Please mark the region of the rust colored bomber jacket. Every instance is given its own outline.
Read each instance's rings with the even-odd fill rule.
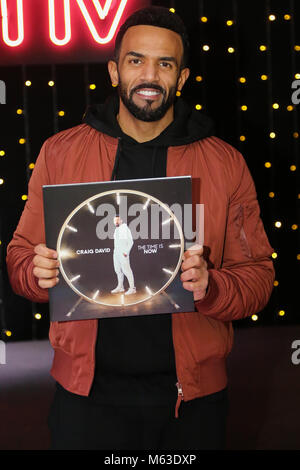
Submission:
[[[209,270],[209,284],[205,298],[195,303],[197,311],[192,313],[177,313],[172,315],[172,331],[179,393],[176,410],[181,400],[188,401],[223,389],[227,384],[226,359],[231,350],[233,342],[232,320],[244,318],[263,309],[270,298],[274,280],[274,267],[270,256],[273,252],[266,235],[261,218],[254,183],[243,156],[234,148],[217,137],[208,137],[190,144],[167,148],[167,177],[192,175],[193,203],[204,203],[205,213],[204,242],[205,254]],[[12,287],[17,294],[39,303],[48,301],[48,291],[40,288],[33,274],[34,245],[45,242],[42,194],[42,185],[103,181],[110,180],[118,145],[118,140],[98,131],[86,124],[81,124],[48,138],[42,148],[30,181],[28,199],[18,225],[7,250],[7,267]],[[54,353],[51,375],[66,389],[76,394],[88,396],[93,381],[95,362],[95,346],[98,324],[97,319],[50,323],[49,337]]]

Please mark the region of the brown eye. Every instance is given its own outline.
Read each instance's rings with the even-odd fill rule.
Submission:
[[[135,59],[131,59],[130,58],[129,63],[135,64],[133,65],[137,65],[142,62],[141,61],[141,60],[137,58],[133,58]]]
[[[171,64],[167,62],[161,62],[160,65],[164,68],[171,68]]]

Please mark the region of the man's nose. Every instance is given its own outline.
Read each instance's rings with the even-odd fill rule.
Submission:
[[[159,80],[159,69],[157,65],[158,64],[148,63],[146,65],[145,63],[143,69],[142,78],[143,80],[149,82],[158,82]]]

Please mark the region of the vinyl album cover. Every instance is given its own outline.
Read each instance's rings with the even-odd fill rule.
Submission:
[[[196,235],[192,229],[192,203],[191,177],[164,178],[43,186],[46,239],[47,247],[57,250],[60,267],[59,283],[49,291],[50,321],[64,321],[99,318],[195,311],[192,293],[183,288],[180,278],[182,257],[189,244],[194,244]]]

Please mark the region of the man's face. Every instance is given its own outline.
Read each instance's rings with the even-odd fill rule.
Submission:
[[[173,105],[177,90],[181,90],[189,74],[189,69],[180,69],[183,53],[183,46],[181,38],[178,34],[170,30],[158,27],[140,25],[129,28],[123,38],[121,46],[118,64],[110,62],[109,69],[112,81],[119,84],[119,94],[123,104],[132,115],[137,119],[148,122],[160,120]]]
[[[122,223],[122,221],[120,217],[115,217],[114,219],[114,223],[116,227],[119,227]]]

